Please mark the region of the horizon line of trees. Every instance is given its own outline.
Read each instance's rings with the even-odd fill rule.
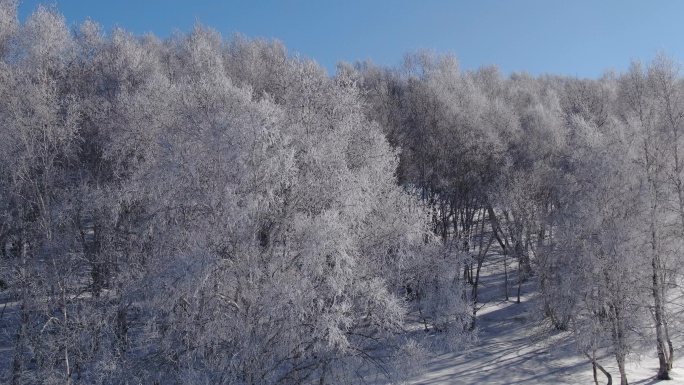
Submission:
[[[291,56],[280,41],[226,39],[203,25],[164,40],[116,29],[107,35],[91,20],[71,30],[57,10],[40,6],[23,24],[17,21],[17,0],[0,0],[0,296],[2,301],[0,345],[12,352],[0,359],[1,379],[9,383],[348,383],[373,378],[397,383],[419,369],[428,353],[458,350],[475,340],[482,264],[500,252],[505,273],[502,299],[520,301],[526,295],[535,295],[540,322],[566,333],[590,362],[610,379],[598,357],[613,355],[626,385],[625,361],[647,350],[658,353],[660,379],[669,378],[676,352],[672,337],[680,332],[682,241],[684,237],[683,83],[679,65],[662,53],[645,67],[636,61],[627,72],[592,80],[558,76],[502,75],[495,66],[463,73],[455,56],[410,52],[400,67],[340,63],[334,77],[312,61]]]

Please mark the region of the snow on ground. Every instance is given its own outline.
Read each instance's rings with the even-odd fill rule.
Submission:
[[[523,296],[521,304],[515,303],[515,288],[509,288],[510,301],[504,301],[502,263],[494,258],[488,265],[483,266],[482,308],[478,312],[479,341],[464,352],[440,355],[430,359],[424,372],[410,380],[409,384],[433,385],[444,384],[594,384],[591,365],[588,359],[575,351],[572,343],[560,331],[550,336],[537,320],[532,296]],[[675,360],[675,368],[671,373],[673,380],[659,382],[655,380],[658,364],[655,347],[651,351],[645,352],[639,363],[633,358],[628,362],[627,373],[630,384],[654,384],[659,383],[669,385],[684,384],[684,359]],[[599,362],[613,375],[613,384],[620,384],[620,378],[614,357],[599,357]],[[684,347],[681,341],[675,347],[675,358],[684,354]],[[599,384],[606,384],[606,377],[599,372]],[[529,293],[531,289],[529,284],[522,291]],[[515,280],[515,272],[510,276]]]

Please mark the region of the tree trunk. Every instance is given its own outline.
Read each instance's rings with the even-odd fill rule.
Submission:
[[[61,302],[63,321],[63,333],[68,334],[65,338],[64,347],[65,378],[66,385],[69,385],[71,377],[71,369],[69,351],[69,332],[67,308],[67,287],[63,282],[60,286],[61,294]]]
[[[508,290],[509,284],[508,274],[507,263],[507,253],[505,249],[503,254],[504,270],[504,275],[505,280],[504,281],[505,301],[509,301],[510,300],[509,295],[509,288]]]
[[[592,356],[585,352],[585,354],[587,357],[592,363],[594,378],[595,383],[598,385],[598,382],[596,369],[598,368],[607,378],[607,385],[612,385],[612,378],[611,374],[602,367],[595,359],[595,352],[592,352]]]
[[[668,370],[673,370],[673,362],[674,350],[672,342],[670,338],[668,319],[665,309],[666,294],[665,291],[665,284],[661,283],[662,292],[661,290],[661,296],[663,303],[663,320],[662,318],[663,325],[663,329],[665,341],[668,349],[666,353]]]
[[[23,356],[25,349],[25,329],[29,321],[25,301],[21,307],[20,324],[17,331],[15,349],[12,366],[12,385],[18,385],[22,383],[23,360]]]
[[[522,276],[521,278],[522,272],[522,266],[520,261],[518,258],[518,281],[517,294],[517,298],[516,303],[521,303],[521,294]]]
[[[610,308],[610,316],[612,317],[613,337],[613,346],[615,351],[615,355],[621,377],[621,385],[627,385],[628,383],[625,369],[626,347],[626,334],[624,322],[622,315],[622,310],[616,306],[612,305]]]
[[[656,324],[656,333],[657,351],[659,363],[659,368],[657,376],[658,380],[670,380],[668,365],[668,361],[666,356],[664,330],[663,329],[663,307],[660,288],[660,282],[657,266],[657,261],[655,256],[652,261],[653,273],[653,286],[652,290],[655,304],[654,308],[654,312]]]
[[[25,239],[24,231],[22,228],[20,239],[18,240],[21,260],[19,275],[21,278],[21,292],[20,323],[16,335],[16,343],[12,366],[12,384],[18,385],[23,383],[22,379],[24,355],[26,348],[26,336],[29,325],[29,296],[28,267],[28,252]]]
[[[667,322],[665,322],[664,326],[666,341],[668,346],[668,350],[669,352],[667,362],[668,370],[672,370],[673,368],[673,359],[674,351],[672,342],[669,336],[668,325],[667,327]]]
[[[651,226],[652,246],[652,291],[654,302],[654,313],[655,319],[657,352],[659,363],[659,367],[657,379],[662,380],[670,380],[668,365],[668,361],[666,356],[664,328],[664,308],[662,294],[662,283],[660,277],[660,265],[657,252],[655,226],[652,220]]]
[[[494,238],[495,237],[491,236],[485,247],[484,245],[484,216],[481,221],[480,236],[479,248],[478,252],[476,269],[473,283],[472,292],[472,317],[471,321],[470,330],[474,330],[476,321],[477,306],[478,300],[478,291],[481,268]]]
[[[625,365],[625,359],[624,354],[622,354],[616,353],[618,366],[621,378],[620,384],[623,385],[628,385],[627,374],[626,376]]]
[[[122,359],[126,359],[126,354],[128,342],[128,321],[127,323],[128,306],[122,306],[120,304],[117,310],[117,317],[116,321],[115,334],[118,344],[118,351]]]
[[[493,207],[489,204],[487,204],[487,210],[489,218],[492,228],[493,236],[497,241],[502,249],[504,268],[504,282],[505,300],[508,301],[510,300],[509,295],[509,281],[507,261],[508,251],[509,250],[507,238],[503,234],[499,221],[494,212]]]

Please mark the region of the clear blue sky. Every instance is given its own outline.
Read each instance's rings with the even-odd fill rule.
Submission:
[[[334,74],[336,62],[369,59],[381,65],[398,66],[405,52],[418,49],[430,49],[440,52],[455,52],[464,69],[475,69],[483,65],[497,64],[506,74],[523,70],[535,75],[549,73],[595,78],[611,67],[619,72],[627,68],[632,59],[648,61],[661,49],[679,61],[684,60],[684,1],[588,0],[473,0],[467,1],[445,0],[240,0],[109,0],[23,0],[20,6],[20,18],[22,22],[40,3],[57,4],[58,9],[66,18],[68,24],[74,26],[89,18],[101,24],[107,32],[117,25],[137,34],[151,32],[164,39],[176,30],[188,32],[197,21],[217,30],[227,38],[237,31],[249,37],[275,38],[284,42],[289,51],[314,59]]]

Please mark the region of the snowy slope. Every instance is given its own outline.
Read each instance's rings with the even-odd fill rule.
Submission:
[[[410,384],[593,384],[592,367],[588,359],[576,352],[566,333],[557,332],[552,333],[537,320],[534,296],[523,296],[520,304],[516,303],[513,290],[509,288],[511,301],[503,301],[503,263],[495,257],[483,267],[483,286],[480,298],[484,300],[483,306],[478,313],[479,342],[464,352],[439,355],[430,359],[425,371],[411,379]],[[632,357],[628,362],[627,372],[629,384],[655,384],[658,363],[654,347],[638,358]],[[665,384],[684,384],[684,360],[681,356],[684,347],[680,338],[675,345],[675,358],[680,357],[675,363],[675,368],[671,373],[673,380],[659,382]],[[599,356],[599,361],[612,375],[614,384],[621,383],[614,357]],[[535,282],[530,282],[522,289],[529,294]],[[606,378],[599,372],[599,384],[606,384]]]

